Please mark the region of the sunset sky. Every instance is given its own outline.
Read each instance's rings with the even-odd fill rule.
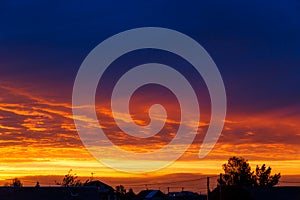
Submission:
[[[300,2],[246,1],[180,2],[155,0],[107,3],[75,1],[44,3],[37,1],[20,2],[16,1],[0,1],[0,169],[0,184],[14,177],[64,175],[71,169],[79,176],[89,177],[93,171],[97,177],[112,177],[121,179],[126,186],[126,177],[143,178],[150,178],[173,174],[172,179],[176,180],[182,178],[182,174],[204,174],[216,175],[222,171],[221,165],[231,156],[241,156],[247,158],[253,167],[265,163],[271,166],[274,172],[281,172],[282,176],[300,175],[300,43]],[[142,174],[133,174],[116,171],[98,162],[83,145],[74,124],[72,112],[72,91],[75,78],[81,64],[90,51],[102,41],[115,34],[130,29],[149,26],[162,27],[177,30],[189,36],[201,44],[214,60],[222,76],[227,94],[227,114],[223,131],[213,150],[203,159],[198,158],[199,149],[209,123],[210,111],[209,96],[204,82],[199,81],[199,92],[201,117],[198,133],[193,143],[182,157],[170,166],[155,172]],[[97,90],[96,102],[98,119],[114,143],[129,151],[143,152],[155,150],[169,143],[177,126],[178,105],[171,94],[167,93],[161,88],[161,93],[150,89],[148,94],[142,91],[137,93],[131,105],[135,118],[140,125],[147,124],[147,108],[158,102],[167,107],[169,124],[165,125],[166,130],[146,142],[119,134],[117,127],[111,128],[111,113],[106,110],[102,92]],[[154,60],[172,65],[185,66],[184,62],[176,59],[166,53],[150,51],[137,51],[134,55],[130,54],[114,63],[115,69],[120,74],[125,66]],[[136,161],[125,161],[115,155],[111,156],[129,165],[134,165]],[[126,126],[127,120],[122,118],[122,113],[116,113]],[[54,180],[50,179],[43,184],[52,184]],[[157,97],[153,94],[164,94]]]

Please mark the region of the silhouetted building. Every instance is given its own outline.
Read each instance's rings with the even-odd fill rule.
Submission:
[[[278,187],[262,188],[256,187],[258,188],[237,187],[234,187],[230,186],[232,187],[225,187],[221,189],[217,188],[212,191],[210,195],[210,200],[219,200],[221,194],[221,199],[224,200],[285,200],[283,199],[292,200],[300,200],[300,187]]]
[[[110,186],[98,180],[94,180],[96,181],[91,181],[85,184],[86,187],[96,187],[97,189],[99,200],[116,200],[116,195],[113,188]]]
[[[116,196],[112,187],[100,181],[91,181],[84,186],[76,187],[35,187],[0,187],[0,200],[116,200]]]
[[[180,192],[170,192],[168,195],[168,199],[171,200],[205,200],[207,199],[207,195],[200,195],[197,193],[189,191],[182,191]]]
[[[277,200],[284,200],[282,199],[291,200],[300,200],[300,187],[273,187],[269,188],[245,188],[250,194],[252,200],[264,200],[268,199]]]
[[[139,192],[134,199],[135,200],[163,200],[167,199],[167,196],[159,190],[144,190],[140,192]]]
[[[99,200],[97,189],[94,187],[37,187],[17,187],[19,188],[11,187],[0,187],[0,199],[3,200],[78,200],[76,199],[85,200]]]

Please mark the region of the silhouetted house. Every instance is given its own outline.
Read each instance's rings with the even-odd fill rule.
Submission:
[[[167,196],[159,190],[144,190],[140,192],[135,196],[137,197],[134,197],[134,200],[163,200],[167,199]]]
[[[115,190],[112,187],[98,180],[94,180],[96,181],[91,181],[84,184],[84,186],[94,186],[99,190],[97,191],[106,192],[112,192]]]
[[[116,199],[116,195],[113,188],[110,186],[98,180],[94,180],[96,181],[91,181],[85,184],[85,187],[96,187],[97,189],[99,200],[114,200]]]
[[[99,200],[97,189],[94,187],[38,187],[40,188],[34,187],[21,187],[17,188],[11,187],[0,187],[0,199],[3,200],[58,200],[78,200],[76,199],[85,200]]]
[[[110,186],[100,181],[91,181],[84,186],[76,187],[17,187],[0,187],[0,200],[116,200],[115,196],[114,189]]]
[[[207,195],[200,195],[197,193],[189,191],[182,191],[180,192],[170,192],[168,195],[168,199],[171,200],[205,200],[207,199]]]

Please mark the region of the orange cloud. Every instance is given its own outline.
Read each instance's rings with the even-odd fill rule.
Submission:
[[[107,173],[112,176],[129,176],[105,167],[92,157],[82,144],[74,126],[71,103],[49,101],[40,96],[36,97],[35,93],[31,93],[8,87],[1,86],[0,90],[3,95],[0,100],[0,178],[34,174],[64,174],[71,168],[76,168],[83,175],[90,175],[91,170],[100,174]],[[211,153],[204,160],[199,160],[197,156],[202,139],[209,124],[209,120],[204,120],[200,122],[193,121],[189,123],[200,123],[199,133],[187,152],[176,162],[167,169],[163,169],[158,173],[167,174],[171,171],[189,173],[198,170],[204,173],[219,173],[222,165],[231,155],[243,156],[257,164],[266,161],[275,168],[286,174],[300,174],[298,166],[300,161],[299,143],[300,139],[299,112],[299,107],[290,107],[263,113],[246,114],[240,113],[230,113],[228,118],[225,122],[225,127],[217,144]],[[165,128],[166,134],[156,135],[146,143],[133,138],[129,139],[117,129],[110,130],[113,120],[105,120],[112,117],[112,112],[102,107],[97,107],[97,112],[102,114],[101,128],[111,131],[110,137],[125,150],[140,153],[152,151],[162,148],[176,135],[176,130],[173,125],[178,125],[178,120],[169,119]],[[75,116],[76,119],[85,121],[90,126],[99,125],[97,121],[86,116]],[[132,122],[119,113],[117,117],[125,124]],[[111,153],[113,159],[122,159]],[[164,120],[158,116],[157,120]],[[144,122],[142,118],[139,124]],[[174,151],[181,147],[177,146]],[[186,126],[190,126],[187,122]]]

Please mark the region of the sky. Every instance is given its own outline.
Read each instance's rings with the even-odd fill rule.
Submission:
[[[300,3],[296,1],[285,2],[281,1],[191,1],[187,2],[154,0],[152,1],[118,1],[108,2],[92,1],[88,3],[81,1],[52,1],[47,3],[38,1],[0,1],[0,8],[0,162],[0,182],[13,177],[63,175],[71,168],[79,175],[88,177],[93,172],[100,177],[126,178],[130,177],[143,178],[176,174],[217,174],[223,171],[221,166],[231,156],[243,156],[253,165],[265,163],[271,166],[274,172],[280,172],[284,175],[300,175],[300,124],[300,94],[299,90],[300,80]],[[227,114],[223,131],[213,150],[202,160],[196,156],[208,126],[210,113],[208,95],[203,82],[199,82],[199,91],[201,116],[199,130],[193,143],[179,160],[166,168],[151,173],[135,174],[120,172],[110,168],[97,161],[84,146],[75,127],[72,112],[72,90],[76,75],[83,61],[92,49],[107,38],[120,32],[139,27],[160,27],[172,29],[184,33],[195,40],[204,47],[216,64],[224,81],[227,98]],[[131,103],[133,115],[141,126],[148,121],[147,109],[153,104],[158,102],[166,106],[170,123],[165,126],[166,130],[148,143],[130,138],[119,133],[117,128],[108,129],[114,143],[129,151],[152,151],[160,148],[171,140],[178,124],[178,106],[172,95],[162,88],[158,98],[151,98],[157,92],[155,86],[149,93],[139,90]],[[171,60],[168,64],[183,66],[183,62],[165,52],[138,51],[133,55],[128,55],[114,63],[114,70],[120,72],[133,63],[138,64],[152,59],[164,62]],[[101,125],[105,127],[110,124],[112,115],[105,107],[101,92],[98,87],[96,99],[97,113]],[[131,165],[139,161],[127,161],[112,155],[115,159]],[[126,127],[127,122],[121,113],[116,114]]]

